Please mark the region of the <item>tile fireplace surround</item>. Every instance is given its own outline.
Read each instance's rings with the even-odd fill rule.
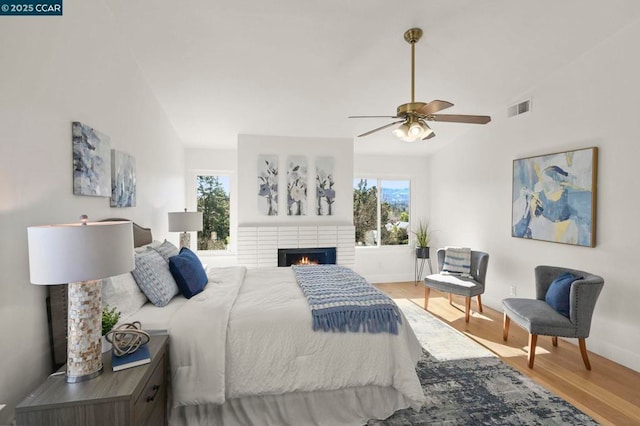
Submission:
[[[352,267],[355,263],[355,227],[351,225],[322,225],[312,226],[238,226],[238,263],[250,267],[276,267],[278,263],[278,249],[290,248],[337,247],[337,264]]]

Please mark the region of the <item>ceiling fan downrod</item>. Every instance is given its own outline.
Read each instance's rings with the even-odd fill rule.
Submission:
[[[419,28],[413,28],[406,31],[404,35],[404,39],[411,45],[411,103],[415,103],[415,45],[421,38],[424,32]]]

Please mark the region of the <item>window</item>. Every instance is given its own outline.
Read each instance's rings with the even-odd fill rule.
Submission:
[[[198,250],[226,250],[229,244],[230,226],[230,176],[226,175],[197,175],[196,180],[197,210],[203,212],[203,230],[198,232],[197,237],[198,242],[197,247]]]
[[[357,246],[407,245],[409,241],[409,216],[410,184],[409,180],[383,180],[375,178],[361,178],[354,179],[353,212]]]

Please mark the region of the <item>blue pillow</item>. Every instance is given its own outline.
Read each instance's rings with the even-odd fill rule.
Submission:
[[[197,255],[187,248],[183,247],[178,255],[169,257],[169,268],[182,294],[188,299],[201,292],[208,282],[208,277]]]
[[[555,310],[566,317],[570,317],[569,308],[570,310],[570,293],[571,285],[575,280],[582,279],[582,277],[577,277],[570,272],[566,272],[557,277],[550,285],[545,296],[545,301]]]

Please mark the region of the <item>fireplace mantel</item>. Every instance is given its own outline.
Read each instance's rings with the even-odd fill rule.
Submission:
[[[355,227],[351,225],[314,225],[308,226],[238,226],[238,264],[250,267],[276,267],[278,263],[278,248],[286,248],[337,247],[337,264],[353,267],[355,263]]]

